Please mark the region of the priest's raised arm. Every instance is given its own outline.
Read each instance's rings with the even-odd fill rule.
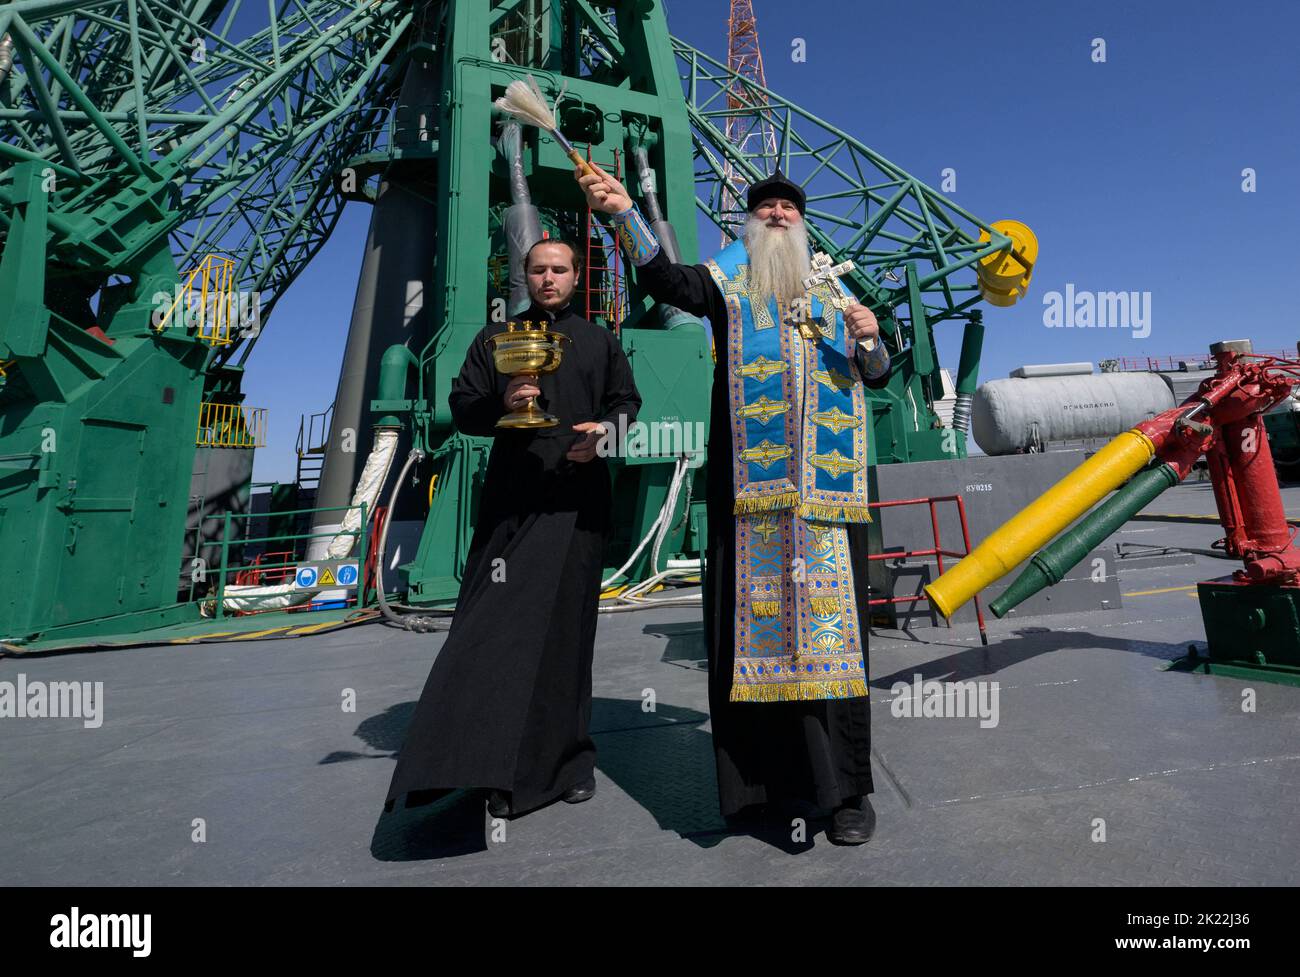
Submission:
[[[638,280],[655,300],[675,306],[690,314],[708,319],[718,349],[724,340],[727,318],[724,299],[707,267],[702,264],[690,265],[671,261],[661,246],[655,233],[621,183],[594,166],[596,173],[583,176],[582,171],[574,172],[592,207],[608,214],[614,225],[616,235],[629,260],[637,269]],[[890,366],[890,356],[882,341],[877,340],[869,353],[861,344],[857,350],[857,365],[867,387],[878,388],[887,384]],[[850,326],[859,321],[875,324],[875,317],[856,302],[845,311],[846,324]]]

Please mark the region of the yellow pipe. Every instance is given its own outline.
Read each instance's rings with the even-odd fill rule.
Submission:
[[[1154,453],[1154,445],[1146,435],[1135,429],[1121,434],[992,533],[971,553],[924,589],[932,605],[947,618],[985,587],[999,579],[1031,556],[1100,500],[1145,466]]]

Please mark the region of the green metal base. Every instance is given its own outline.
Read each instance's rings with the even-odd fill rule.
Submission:
[[[151,619],[142,614],[126,615],[104,621],[86,622],[74,628],[55,629],[29,640],[0,640],[0,656],[16,656],[54,652],[83,651],[167,644],[187,644],[242,640],[268,640],[272,638],[305,636],[373,620],[379,613],[375,608],[345,608],[293,613],[273,612],[216,620],[199,617],[195,603],[158,610]]]
[[[1173,662],[1165,669],[1169,671],[1216,675],[1300,687],[1300,669],[1283,666],[1262,666],[1240,661],[1218,661],[1209,659],[1199,655],[1189,655]]]
[[[1193,645],[1188,656],[1172,664],[1169,669],[1237,677],[1300,686],[1300,586],[1245,584],[1227,576],[1198,583],[1198,593],[1208,644],[1206,652],[1201,654]]]

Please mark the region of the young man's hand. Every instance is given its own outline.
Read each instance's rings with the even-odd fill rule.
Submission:
[[[585,194],[589,207],[594,210],[608,214],[613,214],[629,209],[632,205],[632,201],[625,187],[617,180],[592,163],[593,174],[583,175],[583,168],[575,164],[575,178]]]
[[[523,374],[512,377],[507,386],[503,399],[506,409],[512,411],[524,406],[531,397],[540,396],[541,392],[537,384],[537,376],[529,374]]]
[[[587,462],[593,460],[596,456],[599,443],[604,433],[604,426],[599,422],[585,422],[573,425],[573,430],[586,435],[574,444],[566,454],[568,460],[579,462]]]

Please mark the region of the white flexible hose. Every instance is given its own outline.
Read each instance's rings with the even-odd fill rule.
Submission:
[[[680,597],[650,598],[648,593],[665,580],[694,575],[698,571],[703,561],[668,561],[688,564],[683,566],[670,566],[661,572],[658,568],[661,549],[670,528],[672,517],[688,468],[688,458],[682,455],[677,461],[664,505],[647,533],[625,564],[602,582],[602,590],[627,571],[653,537],[654,542],[650,563],[651,575],[615,597],[615,603],[599,607],[601,613],[610,613],[643,609],[647,607],[680,606],[698,606],[703,602],[700,595]]]
[[[650,567],[652,574],[658,574],[660,550],[669,530],[672,517],[684,477],[686,460],[684,455],[677,461],[662,512],[659,531],[656,536],[652,551]]]
[[[376,596],[381,612],[385,618],[410,631],[423,632],[442,630],[439,619],[419,612],[419,609],[390,604],[384,594],[383,571],[386,558],[386,542],[398,494],[412,466],[425,456],[421,450],[413,447],[390,494],[387,512],[379,537],[376,550]],[[397,614],[394,607],[417,613]]]
[[[644,537],[625,563],[601,583],[602,590],[608,587],[631,567],[657,532],[671,517],[672,505],[675,504],[676,491],[685,468],[685,456],[677,460],[672,481],[670,482],[669,493],[664,505]],[[657,542],[653,562],[657,562],[658,544]]]
[[[379,499],[380,492],[390,472],[397,448],[399,433],[397,428],[384,427],[375,429],[372,449],[367,458],[352,498],[350,507],[346,510],[338,532],[328,544],[325,559],[336,560],[347,559],[356,547],[361,521],[361,503],[365,504],[367,520],[373,512]]]

